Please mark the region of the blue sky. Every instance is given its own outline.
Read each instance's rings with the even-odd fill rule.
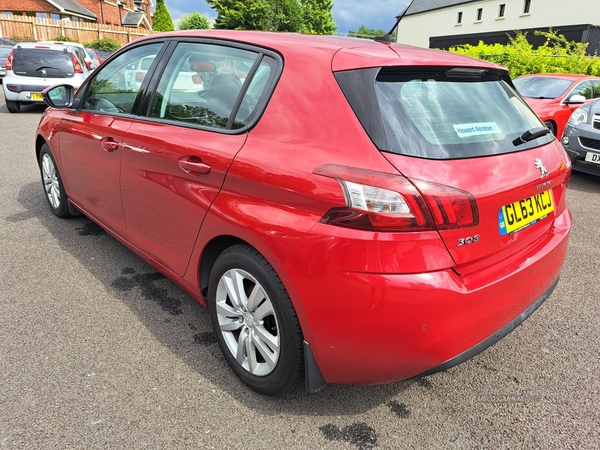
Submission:
[[[373,29],[382,29],[388,32],[395,22],[395,18],[408,4],[410,0],[334,0],[333,14],[334,20],[338,26],[336,33],[346,34],[350,31],[356,31],[362,24]],[[192,12],[196,11],[206,16],[211,20],[216,19],[216,12],[203,0],[165,0],[165,3],[174,21]]]

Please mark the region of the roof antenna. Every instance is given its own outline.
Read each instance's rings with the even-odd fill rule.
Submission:
[[[410,8],[414,2],[416,0],[412,0],[405,10],[397,17],[397,20],[395,24],[389,32],[383,35],[378,36],[374,37],[374,40],[378,42],[390,43],[393,41],[392,36],[393,33],[397,28],[400,22]]]

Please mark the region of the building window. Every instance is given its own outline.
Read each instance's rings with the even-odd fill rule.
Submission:
[[[524,0],[524,6],[523,13],[526,14],[530,13],[531,0]]]
[[[501,4],[500,6],[499,4],[499,11],[498,16],[499,18],[503,18],[505,14],[505,4]]]
[[[480,21],[482,20],[482,18],[483,8],[478,8],[477,11],[477,19],[475,20]]]
[[[461,24],[462,22],[462,14],[463,14],[462,12],[458,12],[457,19],[457,24]]]

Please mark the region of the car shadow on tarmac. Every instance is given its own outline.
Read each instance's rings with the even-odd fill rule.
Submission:
[[[391,400],[416,383],[423,388],[429,388],[434,375],[421,380],[378,386],[348,386],[330,385],[317,394],[307,394],[302,386],[292,393],[282,397],[268,397],[257,394],[239,381],[228,366],[219,349],[212,329],[208,312],[194,299],[158,272],[84,215],[69,219],[60,219],[53,215],[45,201],[42,186],[38,183],[30,183],[20,188],[17,201],[25,208],[23,212],[10,216],[5,220],[15,223],[35,219],[50,233],[62,249],[77,260],[82,267],[105,287],[109,297],[105,301],[116,299],[128,308],[162,345],[193,369],[206,382],[218,387],[223,393],[245,403],[248,407],[267,415],[285,413],[299,415],[331,414],[346,415],[361,413],[383,404],[390,404]],[[99,291],[99,295],[108,295]]]

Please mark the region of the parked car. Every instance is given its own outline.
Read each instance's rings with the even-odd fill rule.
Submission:
[[[539,307],[555,288],[566,254],[571,218],[565,202],[571,162],[560,144],[513,89],[506,68],[445,52],[343,37],[218,30],[193,31],[151,35],[127,44],[75,91],[69,84],[47,89],[43,94],[49,105],[37,129],[35,151],[49,208],[60,218],[83,212],[197,299],[209,312],[219,346],[232,369],[248,386],[265,395],[289,392],[303,380],[311,393],[330,383],[365,384],[390,383],[447,369],[477,354],[511,331]],[[174,87],[181,73],[214,74],[210,84],[199,84],[197,92],[179,92]],[[139,84],[125,86],[121,73],[148,58],[152,60]],[[218,72],[224,59],[249,68],[243,81],[229,69]]]
[[[12,50],[13,47],[9,45],[0,45],[0,84],[6,74],[6,64],[8,57],[8,56]]]
[[[600,78],[586,75],[551,74],[533,74],[518,77],[513,80],[514,85],[529,105],[556,137],[561,137],[568,119],[576,108],[587,101],[600,97]]]
[[[81,85],[90,72],[79,53],[69,46],[51,44],[29,43],[21,43],[14,47],[7,59],[7,73],[3,82],[3,89],[7,108],[9,112],[16,113],[20,111],[20,106],[35,103],[43,104],[42,91],[46,88],[53,85],[66,82],[75,89]]]
[[[572,162],[572,168],[575,170],[596,175],[600,175],[600,99],[596,101],[584,104],[581,107],[574,111],[568,122],[563,135],[562,140],[563,145]]]
[[[102,61],[99,56],[95,49],[86,47],[85,50],[92,62],[92,66],[94,66],[94,68],[98,67],[101,63]]]
[[[93,59],[83,44],[74,42],[58,41],[40,41],[39,44],[57,44],[55,45],[70,47],[70,49],[78,53],[79,57],[85,61],[85,64],[88,70],[94,70],[98,65]]]

